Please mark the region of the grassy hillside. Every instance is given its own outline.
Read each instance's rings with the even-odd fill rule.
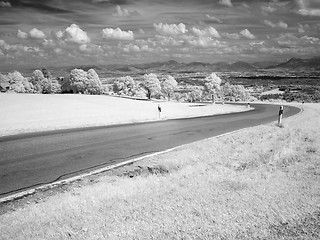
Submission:
[[[72,185],[67,192],[60,192],[42,199],[32,200],[14,211],[8,211],[0,216],[0,239],[320,239],[320,166],[319,162],[320,150],[320,104],[306,104],[304,112],[288,119],[284,119],[284,127],[280,128],[274,123],[247,129],[240,132],[218,138],[209,139],[184,146],[174,151],[144,160],[135,164],[109,172],[105,175],[92,178],[88,184],[77,183]]]
[[[189,107],[193,104],[170,102],[163,102],[143,101],[100,95],[60,94],[56,95],[36,94],[0,94],[0,101],[2,104],[1,108],[2,112],[0,120],[0,136],[29,132],[82,127],[98,126],[159,120],[158,105],[160,102],[162,108],[161,119],[201,116],[219,114],[250,110],[243,106],[210,104],[206,106],[198,107]]]

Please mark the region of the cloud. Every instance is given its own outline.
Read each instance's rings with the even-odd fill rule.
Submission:
[[[222,47],[221,41],[215,40],[210,37],[201,36],[201,37],[192,40],[188,40],[188,43],[193,46],[205,48],[210,47]]]
[[[252,42],[251,41],[250,46],[253,46],[260,45],[260,46],[264,45],[265,42],[263,41],[259,41],[261,42]]]
[[[276,11],[276,8],[273,7],[269,5],[267,6],[262,6],[261,9],[263,13],[272,13]]]
[[[287,48],[306,47],[314,46],[316,45],[320,46],[320,43],[319,38],[307,36],[306,35],[301,37],[300,38],[291,33],[285,33],[287,34],[282,34],[277,38],[275,39],[279,46]]]
[[[39,52],[42,51],[38,48],[40,47],[25,46],[20,44],[14,44],[12,45],[5,42],[4,40],[0,39],[0,48],[4,54],[9,53],[9,52],[14,53],[18,55],[24,53],[22,52],[31,53]]]
[[[187,33],[188,31],[183,23],[179,23],[178,25],[174,24],[158,23],[160,24],[154,24],[155,29],[160,33],[168,35],[177,35]]]
[[[247,29],[243,29],[245,30],[240,31],[240,34],[245,37],[249,39],[255,39],[256,37]]]
[[[221,33],[222,36],[229,39],[236,39],[234,40],[240,39],[241,36],[237,33],[229,33],[223,32],[225,33]]]
[[[28,33],[24,32],[20,30],[18,30],[17,35],[18,38],[23,39],[27,39],[28,37]]]
[[[0,1],[0,7],[6,8],[7,7],[11,7],[11,3],[7,1]]]
[[[221,25],[222,21],[221,20],[214,16],[207,14],[206,13],[206,18],[213,22],[220,23]]]
[[[212,36],[216,38],[221,38],[220,34],[219,33],[214,27],[210,26],[208,28],[201,30],[195,27],[192,28],[192,32],[196,35],[199,36],[208,36],[208,37]]]
[[[80,44],[85,44],[90,43],[91,39],[88,36],[86,32],[82,30],[79,26],[75,24],[71,24],[71,25],[64,30],[65,31],[60,31],[56,32],[56,37],[61,40],[63,40],[67,42],[70,42]]]
[[[41,39],[47,38],[46,37],[46,35],[40,30],[36,28],[32,28],[34,29],[30,30],[29,34],[30,38]]]
[[[298,11],[298,13],[304,16],[320,16],[320,6],[318,0],[297,0],[298,5],[300,8]]]
[[[127,17],[136,16],[140,16],[139,12],[135,11],[131,11],[127,9],[123,8],[121,8],[118,4],[116,7],[116,12],[113,14],[111,15],[118,17]]]
[[[288,28],[288,24],[283,22],[284,21],[279,21],[278,23],[274,23],[268,20],[264,20],[264,23],[269,26],[273,28],[277,27],[281,28],[286,29]]]
[[[119,28],[114,29],[110,28],[106,28],[102,30],[102,37],[108,39],[128,40],[134,40],[134,35],[132,31],[123,31]]]
[[[232,0],[219,0],[219,4],[230,7],[234,6],[233,5],[231,1]]]
[[[158,35],[156,36],[157,40],[157,43],[158,43],[163,46],[180,46],[184,44],[185,40],[181,39],[177,39],[176,37],[168,36]],[[154,46],[156,43],[156,42],[153,42]]]

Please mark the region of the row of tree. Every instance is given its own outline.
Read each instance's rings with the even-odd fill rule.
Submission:
[[[70,93],[98,94],[104,93],[105,89],[102,84],[97,73],[92,69],[88,70],[87,72],[81,69],[74,69],[72,70],[68,79],[60,78],[53,78],[50,72],[45,68],[41,70],[37,70],[33,71],[31,77],[23,77],[21,73],[17,71],[12,72],[5,75],[0,74],[0,90],[3,92],[32,93],[45,94]]]
[[[166,75],[160,81],[156,74],[150,73],[143,76],[141,80],[135,81],[131,76],[120,77],[113,82],[113,92],[120,95],[143,97],[147,97],[149,100],[152,96],[158,98],[162,96],[170,100],[172,98],[179,101],[183,101],[192,102],[204,100],[210,100],[214,101],[218,99],[230,101],[248,100],[250,96],[249,92],[245,89],[243,85],[233,85],[227,82],[221,87],[222,80],[214,73],[212,73],[205,78],[204,81],[203,87],[194,86],[190,86],[186,88],[178,89],[178,84],[174,77],[170,75]]]
[[[247,100],[250,96],[247,90],[241,85],[232,85],[227,82],[221,87],[222,80],[213,72],[205,78],[202,86],[188,86],[187,88],[179,87],[177,82],[173,76],[167,75],[159,79],[156,74],[151,73],[143,75],[141,79],[134,80],[132,77],[128,76],[121,77],[113,81],[112,90],[115,94],[139,97],[143,98],[147,97],[148,99],[155,98],[164,98],[192,102],[204,100],[210,100],[214,101],[218,99],[234,101],[235,100]],[[53,78],[50,72],[45,67],[41,70],[35,70],[30,77],[24,78],[22,74],[16,71],[4,75],[0,74],[0,90],[4,92],[9,91],[20,93],[33,93],[46,94],[71,93],[94,94],[105,94],[109,92],[108,87],[102,84],[98,75],[93,68],[85,72],[83,69],[73,69],[70,73],[70,77],[65,79],[63,78]]]

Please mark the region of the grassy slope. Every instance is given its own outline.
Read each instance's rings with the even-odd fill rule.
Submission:
[[[127,123],[158,120],[159,118],[157,102],[131,100],[127,99],[100,95],[83,95],[61,94],[55,95],[33,94],[6,94],[0,93],[0,101],[2,114],[0,120],[0,136],[28,132],[69,128],[108,125],[112,124]],[[190,104],[183,103],[161,102],[162,110],[161,119],[210,115],[249,110],[245,106],[221,105],[217,104],[199,107],[189,107]]]
[[[276,127],[274,123],[248,129],[241,132],[215,139],[204,140],[165,154],[142,161],[124,169],[118,169],[99,179],[98,183],[53,196],[40,203],[33,203],[13,212],[0,215],[0,239],[181,239],[320,239],[320,161],[320,108],[319,104],[307,104],[303,113],[285,120],[285,128]]]

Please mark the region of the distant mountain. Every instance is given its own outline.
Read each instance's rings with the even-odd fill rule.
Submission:
[[[230,65],[234,71],[247,71],[255,69],[256,69],[258,68],[246,62],[240,61],[238,62],[236,62]]]
[[[280,63],[269,61],[250,63],[239,61],[231,64],[224,62],[207,63],[201,62],[180,63],[176,61],[172,60],[160,62],[155,62],[136,64],[121,64],[99,65],[92,65],[69,67],[62,69],[60,67],[59,71],[52,69],[53,71],[57,71],[62,76],[68,76],[73,68],[81,68],[87,71],[88,69],[92,68],[96,70],[98,74],[112,74],[117,73],[121,75],[126,74],[142,74],[154,72],[154,73],[159,72],[171,73],[178,72],[182,73],[203,72],[249,72],[264,69],[295,70],[303,71],[316,70],[320,70],[320,57],[315,57],[307,59],[293,58],[285,62]]]
[[[279,64],[279,62],[269,61],[265,61],[261,62],[256,62],[251,64],[256,67],[261,69],[268,68],[275,66]]]
[[[320,57],[313,57],[315,58],[304,59],[296,58],[292,58],[287,61],[288,62],[282,63],[281,63],[273,67],[274,68],[279,68],[299,70],[309,69],[320,70]]]

